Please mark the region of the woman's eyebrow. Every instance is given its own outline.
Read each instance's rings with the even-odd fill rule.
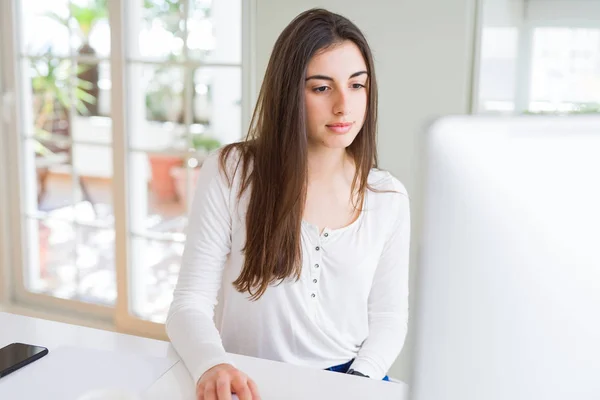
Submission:
[[[349,77],[349,79],[365,74],[368,75],[368,72],[365,70],[360,71],[356,72]]]
[[[323,75],[313,75],[311,76],[306,78],[306,81],[313,79],[324,80],[333,81],[334,79],[330,77]],[[349,79],[365,74],[368,74],[368,72],[364,70],[353,73],[354,74],[350,75]]]

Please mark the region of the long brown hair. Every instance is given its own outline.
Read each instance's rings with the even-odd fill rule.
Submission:
[[[233,284],[239,292],[249,292],[252,300],[257,300],[264,294],[270,284],[292,277],[300,278],[302,262],[301,241],[301,226],[306,196],[308,171],[307,160],[307,136],[304,92],[305,78],[308,63],[315,54],[345,41],[351,41],[358,46],[367,65],[368,77],[368,104],[363,127],[347,150],[354,160],[356,171],[352,184],[352,193],[356,194],[355,208],[362,204],[367,186],[368,171],[377,166],[376,139],[377,107],[377,88],[372,54],[365,38],[357,26],[344,17],[323,9],[311,9],[297,16],[283,31],[275,43],[258,98],[246,140],[223,147],[220,157],[220,165],[231,185],[233,177],[226,169],[228,157],[235,150],[239,157],[235,172],[242,166],[242,182],[239,197],[251,186],[251,191],[246,218],[246,242],[243,249],[245,260],[241,274]]]

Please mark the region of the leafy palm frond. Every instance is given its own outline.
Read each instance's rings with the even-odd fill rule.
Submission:
[[[78,65],[74,68],[70,60],[59,60],[53,57],[52,50],[50,46],[36,61],[32,63],[33,77],[31,82],[33,91],[42,102],[38,111],[40,124],[40,128],[47,119],[56,112],[55,107],[56,100],[64,110],[69,110],[72,106],[82,114],[89,113],[85,103],[91,104],[95,104],[96,98],[87,91],[93,88],[93,83],[75,76],[89,69],[90,65]],[[74,95],[69,94],[70,88],[73,87]]]
[[[71,17],[77,21],[78,26],[85,41],[86,41],[96,23],[101,20],[107,18],[108,14],[107,9],[107,5],[105,0],[96,0],[94,1],[90,1],[84,6],[71,3],[70,8]]]
[[[75,4],[71,1],[69,8],[70,17],[63,17],[55,12],[49,12],[42,14],[64,26],[69,27],[69,21],[71,17],[76,22],[84,42],[87,42],[92,31],[96,23],[108,17],[107,4],[106,0],[89,0],[83,5]]]
[[[47,12],[43,14],[43,15],[55,21],[61,25],[69,27],[68,26],[68,17],[62,17],[62,16],[55,12]]]

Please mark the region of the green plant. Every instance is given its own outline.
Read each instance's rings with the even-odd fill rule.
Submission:
[[[600,114],[600,103],[578,103],[580,104],[575,104],[575,108],[573,110],[565,111],[533,111],[527,110],[522,114],[529,115],[567,115],[590,114]]]
[[[146,11],[147,18],[151,19],[164,17],[179,13],[181,11],[182,7],[181,1],[177,0],[144,0],[144,7]]]
[[[576,109],[577,110],[570,112],[573,114],[593,114],[600,113],[600,103],[582,103],[584,104],[579,104]]]
[[[193,147],[196,151],[203,150],[209,152],[218,149],[223,144],[217,139],[208,135],[202,134],[195,134],[191,136],[191,142]]]
[[[81,40],[81,45],[78,49],[79,55],[95,55],[96,51],[90,46],[90,36],[97,23],[108,18],[107,4],[107,0],[71,0],[68,6],[69,14],[65,17],[55,12],[49,12],[44,15],[64,26],[68,29],[71,28],[77,33]],[[89,63],[85,71],[78,74],[78,78],[86,80],[90,83],[89,87],[85,89],[88,94],[95,97],[99,95],[98,81],[99,69],[97,63]],[[80,114],[98,115],[98,109],[96,103],[85,102],[85,112],[80,112]]]
[[[76,22],[79,34],[83,43],[88,45],[90,35],[95,25],[100,21],[108,17],[107,6],[106,0],[88,0],[84,3],[78,4],[70,1],[69,8],[70,17]],[[65,18],[54,12],[45,14],[50,18],[67,27],[69,26],[69,18]]]
[[[69,92],[69,80],[73,73],[78,74],[86,70],[87,66],[78,65],[75,71],[72,71],[72,64],[70,60],[59,60],[53,56],[51,46],[45,52],[32,63],[33,72],[32,85],[33,92],[36,97],[42,100],[38,113],[40,118],[49,114],[55,112],[55,108],[56,102],[66,110],[70,108],[71,104],[79,111],[83,113],[87,110],[83,102],[93,103],[97,100],[85,90],[91,88],[91,83],[84,80],[75,78],[74,97],[72,101]]]
[[[188,166],[193,168],[198,166],[201,164],[200,160],[203,156],[202,153],[208,153],[221,147],[222,143],[217,139],[209,135],[205,134],[192,134],[190,139],[190,143],[196,154],[190,157],[187,161]],[[186,161],[185,159],[181,159],[181,168],[185,165]]]
[[[91,86],[90,82],[77,78],[74,74],[85,70],[86,66],[78,66],[74,71],[70,60],[60,60],[53,57],[52,48],[48,47],[45,52],[32,63],[31,67],[33,76],[31,82],[33,94],[34,118],[34,129],[37,140],[36,147],[36,153],[43,155],[48,154],[49,149],[41,143],[51,138],[53,131],[53,122],[57,119],[67,120],[68,113],[72,106],[81,113],[86,113],[87,109],[84,102],[93,103],[97,100],[86,91]],[[72,84],[75,84],[73,96],[69,93]]]
[[[157,121],[166,121],[170,120],[183,124],[183,116],[181,111],[177,117],[169,116],[168,106],[174,103],[175,98],[179,98],[184,105],[187,97],[187,91],[191,91],[194,99],[196,95],[194,88],[196,84],[194,80],[196,69],[184,71],[183,77],[175,76],[173,66],[163,66],[156,69],[147,90],[145,99],[147,110],[147,119]],[[184,2],[180,0],[144,0],[144,21],[147,28],[160,26],[174,38],[179,38],[181,43],[185,41],[182,21],[184,17]],[[189,3],[188,17],[201,18],[210,18],[211,14],[212,0],[196,0]],[[179,47],[176,46],[170,49],[170,53],[166,55],[166,59],[175,63],[180,62],[183,56]],[[173,79],[183,80],[183,90],[175,91]],[[208,121],[193,115],[193,122],[207,125]],[[194,58],[202,58],[195,49]],[[188,58],[192,53],[192,49],[188,49]],[[210,85],[207,93],[210,98]]]
[[[180,99],[184,96],[181,92],[176,90],[176,83],[180,76],[174,72],[174,69],[168,65],[159,65],[154,71],[149,83],[146,89],[145,102],[148,120],[165,122],[174,119],[169,114],[170,109],[175,103],[176,99]],[[175,61],[175,56],[172,54],[168,57],[168,61]],[[179,115],[176,120],[177,121],[183,117]]]

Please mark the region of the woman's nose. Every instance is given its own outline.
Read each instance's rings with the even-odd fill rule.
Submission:
[[[338,91],[337,97],[336,97],[333,109],[333,113],[336,115],[348,115],[350,112],[348,100],[348,96],[345,92],[341,91]]]

